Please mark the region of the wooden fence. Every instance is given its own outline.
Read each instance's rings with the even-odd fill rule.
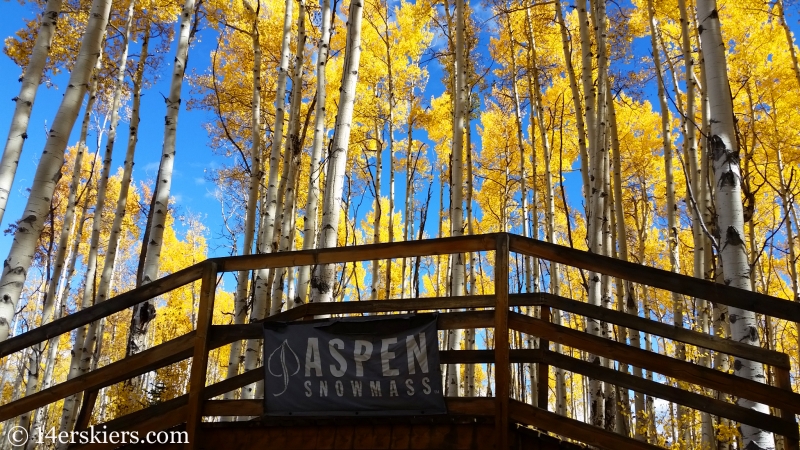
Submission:
[[[447,398],[448,413],[495,417],[496,448],[508,448],[509,423],[530,425],[564,437],[603,448],[627,448],[650,449],[657,447],[548,411],[548,382],[538,383],[538,408],[509,398],[510,364],[535,362],[540,380],[549,380],[551,366],[756,427],[784,436],[787,450],[798,450],[798,428],[795,415],[800,413],[800,395],[790,388],[790,358],[785,354],[748,345],[546,293],[514,294],[509,292],[510,255],[518,253],[721,304],[728,305],[796,323],[800,321],[800,304],[682,275],[509,234],[491,234],[383,244],[210,259],[167,276],[149,284],[0,343],[0,359],[198,280],[202,280],[196,329],[184,335],[0,407],[0,422],[77,394],[84,395],[76,429],[84,429],[89,425],[98,390],[186,359],[192,358],[187,394],[104,423],[107,431],[157,431],[184,424],[190,441],[186,448],[195,448],[200,439],[203,416],[261,416],[263,400],[211,400],[215,397],[263,379],[263,367],[217,383],[206,385],[209,352],[238,340],[262,338],[262,324],[212,325],[218,274],[224,272],[476,252],[494,251],[494,295],[303,304],[265,320],[292,321],[322,315],[439,310],[438,329],[494,328],[494,349],[441,351],[441,363],[494,364],[495,398]],[[564,311],[767,365],[774,373],[775,386],[758,383],[726,373],[551,323],[550,309]],[[606,368],[550,350],[550,343],[558,343],[702,387],[747,398],[774,407],[778,415],[765,414],[676,387]],[[510,330],[535,336],[540,340],[539,349],[512,349],[509,340]],[[513,312],[518,306],[539,306],[539,318]]]

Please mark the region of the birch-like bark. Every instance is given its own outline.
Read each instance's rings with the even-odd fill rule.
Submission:
[[[106,199],[108,182],[110,175],[113,152],[114,139],[116,132],[116,123],[119,119],[118,110],[122,90],[116,92],[111,107],[111,126],[103,159],[103,164],[98,182],[92,229],[86,263],[86,268],[83,294],[80,309],[90,308],[95,299],[96,276],[100,241],[100,235],[103,224],[103,214]],[[81,374],[81,361],[84,355],[91,355],[91,349],[86,348],[86,338],[90,326],[84,326],[78,329],[73,347],[71,364],[68,379],[71,379]],[[80,401],[80,395],[74,395],[66,400],[61,420],[60,431],[69,431],[77,416],[77,407]],[[124,50],[121,55],[119,76],[124,78],[125,72],[124,64],[127,60],[127,50]],[[123,80],[117,79],[119,89]]]
[[[577,6],[580,29],[582,58],[582,80],[584,92],[584,111],[587,136],[594,141],[589,141],[588,152],[591,156],[589,167],[590,190],[587,194],[587,225],[589,248],[592,253],[603,254],[603,244],[604,187],[603,180],[603,143],[600,139],[602,126],[598,125],[598,104],[605,101],[598,102],[592,71],[593,57],[589,34],[590,25],[585,1],[581,0]],[[603,426],[603,408],[604,402],[602,382],[592,379],[589,383],[590,407],[590,422],[596,426]],[[589,303],[597,306],[601,306],[601,277],[599,273],[590,272],[588,279],[588,297]],[[588,317],[586,321],[587,332],[596,336],[602,336],[600,322]],[[589,361],[603,365],[601,357],[589,354]],[[598,42],[598,54],[605,43]],[[602,2],[603,11],[606,3]]]
[[[327,63],[329,50],[331,17],[332,17],[330,0],[323,0],[322,6],[321,31],[318,47],[316,70],[316,76],[317,100],[315,112],[315,124],[310,163],[309,176],[305,213],[303,239],[303,250],[308,250],[315,247],[318,230],[318,206],[323,165],[321,164],[323,147],[326,139],[325,121],[326,117],[326,81],[325,68]],[[298,296],[294,303],[305,303],[308,298],[308,289],[310,280],[311,266],[303,266],[300,270],[298,281]]]
[[[530,13],[530,9],[526,9],[526,20],[529,45],[529,74],[528,85],[532,111],[531,118],[536,117],[535,123],[540,135],[540,140],[543,151],[543,160],[546,165],[544,169],[545,191],[545,232],[547,241],[555,244],[555,200],[552,169],[552,150],[545,123],[541,88],[539,80],[538,52]],[[567,394],[564,370],[556,367],[554,372],[556,385],[555,398],[556,414],[566,416]],[[550,262],[550,290],[553,295],[561,296],[560,273],[559,264]],[[553,322],[558,325],[562,324],[562,312],[554,309],[550,312]],[[562,344],[554,343],[554,352],[562,353]],[[580,134],[582,134],[582,121],[581,123]],[[572,76],[574,82],[574,72]],[[555,7],[560,9],[559,5]]]
[[[180,30],[171,79],[169,95],[166,99],[166,112],[161,163],[157,180],[158,186],[155,195],[153,222],[149,234],[143,242],[148,248],[143,271],[142,284],[150,283],[158,278],[159,265],[168,211],[168,207],[176,149],[178,118],[181,102],[181,91],[188,58],[189,45],[194,29],[192,18],[195,12],[195,0],[185,0],[180,15]],[[151,300],[135,306],[133,311],[126,352],[129,357],[145,349],[145,341],[148,325],[155,315],[155,306]]]
[[[96,99],[97,83],[98,85],[97,75],[101,67],[102,53],[102,48],[95,67],[95,73],[89,90],[87,103],[84,114],[78,145],[78,153],[76,157],[68,198],[68,204],[64,215],[62,228],[59,238],[58,248],[55,259],[53,272],[44,304],[42,325],[50,321],[56,304],[56,292],[60,282],[64,266],[70,233],[74,220],[74,212],[77,205],[77,194],[81,178],[82,164],[85,149],[89,123]],[[64,403],[65,409],[72,413],[75,396],[69,396]],[[38,388],[35,383],[31,386],[34,391]],[[79,330],[77,335],[79,339],[83,330]],[[76,235],[75,240],[80,241],[80,235]],[[36,428],[35,423],[30,429]],[[83,222],[83,213],[80,220]],[[39,349],[44,350],[40,344]],[[72,372],[72,365],[69,370]],[[85,214],[85,204],[83,211]],[[73,250],[77,251],[77,247]]]
[[[587,147],[586,132],[580,93],[578,87],[575,71],[572,61],[572,51],[567,29],[564,18],[560,0],[555,4],[556,16],[562,39],[562,49],[572,97],[575,116],[575,124],[578,136],[578,145],[580,157],[580,163],[583,186],[584,199],[588,199],[590,191],[589,170],[589,155]]]
[[[463,1],[456,0],[455,36],[455,89],[454,120],[452,146],[450,219],[451,219],[451,236],[463,236],[463,158],[464,150],[463,141],[467,107],[466,92],[466,64],[465,45],[466,21]],[[465,269],[463,253],[452,254],[452,274],[450,280],[450,296],[464,296],[464,288]],[[459,366],[451,363],[447,368],[446,392],[448,396],[457,396],[459,389]],[[449,349],[460,349],[461,330],[449,330]]]
[[[778,17],[780,25],[784,31],[787,41],[792,62],[792,68],[799,86],[800,86],[800,64],[798,64],[798,57],[794,42],[794,37],[792,32],[786,21],[784,6],[784,0],[776,0],[775,4],[776,14]]]
[[[376,125],[375,134],[376,148],[374,188],[375,194],[374,204],[373,233],[373,244],[380,243],[380,237],[381,221],[383,214],[380,201],[381,197],[382,158],[382,143],[377,125]],[[378,296],[379,278],[379,270],[380,260],[373,260],[371,266],[372,271],[371,278],[371,300],[377,300]]]
[[[133,160],[138,138],[138,133],[141,93],[145,63],[148,55],[149,43],[149,31],[145,31],[140,52],[139,63],[133,81],[133,97],[128,139],[119,194],[115,208],[115,212],[100,278],[96,293],[95,303],[103,302],[109,298],[119,243],[122,231],[122,223],[126,213],[127,199],[131,181],[134,162]],[[107,146],[109,149],[113,148],[116,136],[116,129],[119,118],[119,111],[131,31],[135,0],[129,3],[128,19],[124,33],[125,47],[120,57],[119,70],[112,107],[112,118]],[[105,320],[100,320],[91,324],[87,333],[80,358],[80,374],[86,373],[92,366],[96,365],[102,339]],[[68,425],[67,429],[74,429],[74,422]]]
[[[269,167],[266,198],[262,207],[262,214],[259,240],[261,244],[258,249],[259,253],[271,253],[275,229],[276,215],[278,208],[279,187],[280,180],[279,171],[284,132],[285,102],[290,53],[290,44],[292,24],[293,0],[286,0],[285,5],[280,59],[276,89],[275,108],[275,120],[273,126],[272,144],[268,163]],[[253,309],[258,314],[262,314],[265,309],[271,286],[269,273],[268,269],[261,269],[256,272],[255,283],[255,297]],[[238,346],[235,341],[231,350],[237,350],[235,359],[232,351],[228,372],[229,377],[238,374]],[[246,311],[237,311],[236,314],[246,314]]]
[[[352,121],[361,51],[361,28],[363,12],[363,4],[354,0],[350,5],[348,15],[344,65],[337,115],[328,163],[324,195],[323,218],[319,236],[319,248],[332,248],[338,244],[338,226],[342,200],[344,179]],[[335,264],[316,266],[311,282],[313,302],[332,302],[333,286],[335,279]]]
[[[253,69],[253,85],[251,105],[251,122],[252,134],[250,171],[250,180],[246,210],[242,254],[247,255],[251,254],[253,245],[257,212],[256,208],[260,191],[260,184],[263,176],[261,160],[261,130],[261,74],[262,52],[258,27],[260,8],[260,0],[257,7],[254,11],[249,3],[245,2],[253,18],[250,34],[254,58]],[[235,320],[241,320],[243,315],[237,312],[247,312],[249,271],[240,271],[238,277]],[[259,361],[260,349],[260,341],[248,340],[245,355],[245,364],[248,358],[255,361]],[[243,388],[241,394],[243,399],[252,398],[256,385],[252,384]],[[250,320],[255,320],[254,309],[251,313]]]
[[[62,0],[47,0],[36,38],[28,63],[20,80],[21,84],[18,96],[14,98],[15,106],[7,139],[0,165],[0,223],[3,218],[24,143],[28,136],[27,132],[30,116],[52,42],[57,26],[58,16],[61,10]]]
[[[706,87],[709,99],[711,133],[708,140],[708,149],[714,174],[715,196],[715,207],[720,238],[720,258],[723,268],[724,284],[749,291],[750,268],[744,242],[741,170],[739,166],[739,149],[734,127],[733,107],[727,73],[725,48],[722,38],[719,16],[715,0],[699,0],[697,8],[701,44],[706,60]],[[759,346],[758,324],[754,313],[729,306],[729,315],[733,340]],[[741,424],[741,433],[744,448],[768,449],[775,448],[771,434],[755,427]],[[734,374],[762,383],[766,381],[762,364],[737,358],[734,365]],[[767,414],[769,410],[766,406],[740,397],[737,405]]]
[[[285,180],[281,180],[285,187],[281,215],[281,232],[278,243],[278,251],[287,251],[291,248],[294,225],[294,211],[296,200],[296,192],[295,187],[299,171],[300,159],[302,151],[301,128],[301,110],[303,75],[304,55],[306,39],[305,24],[306,7],[305,0],[298,0],[298,11],[297,37],[294,72],[292,78],[289,125],[285,149],[284,166]],[[272,286],[270,315],[279,314],[283,305],[283,297],[286,268],[278,268]],[[287,309],[295,305],[288,304]]]
[[[387,147],[389,158],[388,164],[389,176],[389,201],[387,218],[388,220],[388,243],[394,242],[394,224],[393,219],[395,200],[395,177],[394,136],[394,119],[395,99],[391,44],[392,40],[389,35],[389,23],[388,18],[389,12],[389,8],[387,3],[384,40],[387,62],[387,87],[388,107],[387,130]],[[391,286],[392,258],[386,260],[385,288],[386,294],[386,299],[391,298]]]
[[[10,326],[28,270],[31,264],[37,242],[41,234],[64,159],[67,142],[80,110],[82,101],[86,93],[92,71],[98,58],[111,6],[110,0],[94,0],[91,7],[91,13],[76,61],[61,103],[54,119],[39,163],[34,178],[26,206],[21,218],[18,222],[13,241],[0,278],[0,342],[8,338]]]

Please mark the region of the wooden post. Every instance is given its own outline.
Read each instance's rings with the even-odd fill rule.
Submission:
[[[93,389],[88,391],[84,392],[84,396],[83,403],[78,416],[75,427],[75,430],[86,430],[88,427],[98,394],[98,389]]]
[[[789,370],[784,367],[773,366],[776,387],[787,390],[791,392],[792,390]],[[785,450],[800,450],[800,441],[795,434],[795,436],[784,436],[785,440]],[[796,417],[791,411],[781,410],[781,417],[788,420],[792,420]],[[786,356],[787,361],[788,363],[788,354]]]
[[[542,351],[543,359],[538,365],[537,406],[542,409],[547,410],[548,408],[549,372],[549,366],[546,361],[546,356],[549,349],[549,341],[540,338],[539,343],[539,347]],[[550,307],[542,305],[540,313],[542,321],[550,322]]]
[[[496,431],[496,450],[507,450],[509,446],[509,440],[508,436],[509,424],[508,420],[509,408],[510,361],[509,350],[508,303],[509,288],[508,284],[509,268],[509,236],[504,233],[497,236],[497,240],[495,260],[495,324],[495,385],[496,407],[495,415]]]
[[[184,448],[193,450],[199,438],[198,433],[202,418],[203,392],[205,388],[210,336],[209,330],[212,325],[216,285],[217,265],[212,259],[203,269],[201,292],[198,310],[198,316],[194,350],[189,383],[189,395],[186,418],[186,428],[188,436],[188,442]]]

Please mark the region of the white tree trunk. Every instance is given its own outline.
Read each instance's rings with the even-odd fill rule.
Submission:
[[[38,33],[27,66],[21,79],[20,94],[14,98],[15,107],[3,155],[0,161],[0,223],[2,221],[24,143],[27,136],[27,130],[32,109],[57,25],[58,16],[62,5],[62,0],[48,0],[43,13]]]
[[[353,0],[350,4],[347,25],[347,36],[338,111],[328,163],[324,195],[323,218],[319,236],[319,248],[331,248],[337,246],[339,217],[342,203],[342,195],[352,121],[361,51],[361,29],[363,10],[363,4]],[[331,302],[335,279],[335,265],[317,265],[311,281],[313,302]]]
[[[309,179],[307,191],[307,202],[305,210],[303,241],[303,250],[315,248],[318,229],[318,210],[320,187],[320,182],[323,167],[321,163],[323,146],[325,145],[326,137],[325,123],[326,115],[326,80],[325,69],[328,57],[330,37],[331,11],[330,0],[323,0],[321,24],[321,32],[317,55],[316,74],[317,101],[315,112],[315,128],[310,161]],[[308,299],[308,290],[311,272],[311,266],[303,266],[300,270],[298,282],[298,296],[295,300],[296,303],[305,303]]]
[[[381,197],[382,161],[382,143],[377,125],[376,123],[375,127],[376,138],[375,136],[376,147],[374,190],[375,190],[373,226],[373,245],[380,242],[381,221],[383,214],[380,201]],[[371,263],[371,300],[378,300],[379,275],[379,270],[380,260],[373,260]]]
[[[147,59],[149,39],[147,30],[144,35],[140,56],[140,63],[136,73],[133,85],[133,98],[128,141],[120,189],[102,270],[96,293],[95,304],[105,301],[109,297],[123,220],[126,214],[127,199],[132,175],[134,153],[138,137],[139,112],[144,63]],[[129,3],[127,24],[124,33],[125,45],[118,65],[119,69],[112,106],[112,117],[107,145],[109,159],[115,142],[124,77],[126,70],[133,14],[134,0]],[[85,373],[96,365],[102,343],[104,319],[89,325],[83,345],[79,349],[79,374]],[[64,430],[73,430],[77,418],[76,411],[79,398],[75,396],[70,419]]]
[[[73,71],[51,128],[32,184],[27,203],[17,229],[0,278],[0,295],[0,341],[7,339],[10,331],[10,323],[16,308],[23,285],[35,251],[36,244],[43,228],[63,162],[68,138],[78,116],[89,82],[91,74],[99,55],[111,5],[110,0],[93,0],[90,17]]]
[[[166,99],[166,110],[161,163],[157,180],[158,186],[155,193],[153,220],[149,235],[142,241],[148,248],[144,264],[142,284],[150,283],[158,278],[159,266],[165,228],[168,212],[168,207],[176,149],[178,118],[181,102],[181,91],[188,58],[189,45],[193,29],[193,17],[195,10],[195,0],[185,0],[179,18],[180,28],[178,41],[171,79],[169,95]],[[132,355],[142,351],[146,347],[145,338],[149,324],[155,315],[155,306],[151,300],[134,306],[128,340],[127,355]]]
[[[269,161],[269,168],[266,200],[262,206],[262,212],[259,253],[271,253],[274,235],[279,193],[278,186],[280,182],[279,170],[284,131],[285,101],[290,52],[289,44],[291,36],[292,22],[293,0],[286,0],[285,5],[281,51],[275,103],[275,117]],[[267,300],[271,285],[269,281],[269,270],[264,269],[257,271],[255,282],[255,299],[253,307],[254,314],[264,314]],[[238,364],[233,359],[235,346],[238,354],[238,347],[236,341],[232,347],[231,359],[230,363],[236,367],[229,367],[229,377],[235,375],[238,371]],[[246,314],[246,311],[236,311],[236,314]]]
[[[54,309],[57,304],[56,299],[57,289],[60,284],[67,253],[69,237],[73,228],[75,207],[77,203],[77,197],[82,171],[82,162],[85,151],[89,123],[96,99],[97,83],[98,85],[97,75],[101,65],[102,53],[102,48],[96,64],[92,83],[89,89],[87,103],[84,113],[80,135],[77,147],[77,153],[73,168],[73,173],[69,189],[67,206],[63,220],[55,259],[53,263],[54,268],[43,307],[42,320],[42,326],[51,320]],[[38,387],[36,383],[30,384],[28,386],[32,393],[36,391]],[[67,410],[72,410],[70,401],[75,396],[70,396],[64,403],[70,405]],[[43,351],[43,344],[33,347]],[[31,431],[41,424],[35,423],[31,427]],[[80,241],[81,235],[75,235],[75,240]],[[34,364],[32,359],[29,364]],[[83,221],[83,213],[80,220]],[[83,210],[85,214],[85,205]]]
[[[253,21],[250,33],[254,57],[253,70],[253,83],[251,113],[252,142],[251,147],[250,180],[245,219],[245,225],[242,254],[247,255],[251,254],[253,245],[257,212],[256,208],[260,190],[260,185],[263,175],[261,161],[260,137],[261,123],[261,112],[260,105],[262,52],[258,27],[260,6],[254,10],[245,2],[253,16]],[[235,320],[241,320],[243,316],[238,313],[247,311],[249,271],[239,271],[235,307],[236,313]],[[260,341],[248,340],[246,350],[245,357],[255,361],[259,361],[260,351]],[[242,388],[242,398],[252,398],[256,385],[252,384]],[[249,320],[254,320],[253,310]],[[238,364],[234,364],[236,368],[238,372]]]
[[[712,164],[716,189],[715,204],[720,241],[720,258],[723,268],[724,284],[742,289],[750,290],[750,268],[744,242],[742,197],[738,142],[735,134],[732,101],[727,74],[726,51],[722,38],[719,16],[715,0],[699,0],[697,8],[701,44],[706,60],[706,87],[709,99],[711,132],[708,143],[708,151]],[[759,346],[758,326],[754,312],[729,307],[732,340]],[[741,423],[742,440],[745,448],[766,449],[775,448],[771,433]],[[763,367],[760,363],[737,358],[734,365],[734,374],[762,383],[766,382]],[[740,397],[738,405],[767,414],[769,410],[766,406]]]

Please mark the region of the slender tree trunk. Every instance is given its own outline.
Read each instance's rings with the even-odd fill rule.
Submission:
[[[47,0],[36,38],[28,63],[20,80],[21,84],[19,95],[13,99],[15,107],[3,155],[0,161],[0,223],[3,218],[18,164],[24,143],[28,136],[27,132],[30,116],[52,42],[57,26],[58,16],[61,10],[62,0]]]
[[[373,227],[373,245],[380,242],[381,221],[383,214],[380,201],[381,197],[382,156],[383,149],[378,128],[376,123],[375,128],[376,138],[375,136],[376,148],[374,188],[375,191]],[[373,260],[371,267],[372,271],[371,280],[371,300],[378,300],[379,276],[379,270],[380,260]]]
[[[793,70],[799,86],[800,84],[800,65],[798,62],[797,52],[795,47],[793,34],[786,21],[783,0],[776,0],[775,4],[776,14],[778,17],[780,25],[783,29],[786,37],[791,57]]]
[[[84,114],[79,140],[76,149],[77,153],[74,164],[72,177],[69,190],[67,207],[62,222],[62,229],[60,233],[55,259],[53,263],[53,270],[43,305],[42,318],[42,325],[51,321],[56,303],[56,291],[61,279],[67,252],[69,237],[73,227],[75,206],[77,205],[77,197],[82,171],[82,162],[85,151],[88,128],[96,99],[97,81],[97,71],[99,71],[102,58],[102,48],[101,54],[98,58],[88,95],[87,103]],[[34,346],[29,363],[30,368],[38,364],[38,357],[44,350],[44,343]],[[26,388],[26,396],[38,391],[38,380],[29,379]],[[28,414],[21,417],[21,423],[28,423]],[[37,424],[32,424],[31,429],[35,428]],[[76,240],[80,240],[80,236],[75,236]]]
[[[157,180],[158,187],[156,191],[152,226],[145,242],[148,248],[144,266],[142,283],[147,284],[157,279],[163,240],[163,235],[166,225],[174,162],[176,154],[176,146],[178,119],[181,102],[181,91],[188,58],[189,43],[193,34],[194,24],[192,18],[195,12],[195,0],[185,0],[179,19],[180,27],[179,36],[170,84],[169,95],[166,99],[166,112],[161,163]],[[145,341],[148,325],[155,315],[155,306],[151,300],[134,307],[128,339],[126,354],[131,356],[145,349]]]
[[[327,63],[329,49],[331,17],[332,17],[330,0],[323,0],[322,8],[321,31],[318,47],[316,70],[317,87],[317,100],[315,112],[315,128],[310,161],[309,180],[307,191],[307,203],[305,209],[305,214],[303,240],[303,250],[308,250],[315,247],[318,230],[318,206],[323,165],[321,164],[322,154],[326,136],[325,126],[326,112],[326,84],[325,67]],[[300,269],[298,284],[298,298],[294,301],[298,303],[305,303],[308,298],[308,292],[311,270],[311,266],[305,266]]]
[[[339,217],[342,201],[344,179],[355,98],[355,90],[357,82],[361,51],[361,27],[363,12],[363,3],[351,2],[348,15],[344,65],[339,101],[339,106],[328,163],[324,195],[323,218],[319,236],[319,248],[332,248],[338,244],[338,231]],[[335,275],[335,264],[317,265],[311,281],[312,291],[312,301],[317,302],[328,302],[332,300]]]
[[[28,270],[31,264],[37,242],[42,232],[52,196],[59,178],[68,138],[78,116],[83,98],[86,93],[92,71],[98,58],[103,39],[103,35],[108,19],[111,4],[110,0],[94,0],[91,7],[91,13],[76,62],[63,98],[52,124],[33,182],[25,209],[19,222],[0,280],[0,341],[7,339],[10,331],[10,326]]]
[[[588,198],[590,192],[589,171],[589,159],[587,147],[585,126],[578,87],[574,67],[572,63],[572,52],[567,28],[565,23],[560,0],[555,4],[556,15],[562,39],[562,47],[570,88],[572,95],[576,126],[578,135],[578,142],[584,198]]]
[[[122,230],[122,224],[126,215],[128,195],[134,163],[134,157],[138,136],[139,117],[144,68],[148,55],[150,32],[146,30],[143,36],[138,65],[133,82],[133,99],[127,146],[123,172],[114,217],[99,284],[97,290],[96,303],[103,302],[109,298]],[[84,373],[96,367],[102,346],[105,318],[90,325],[84,342],[80,364],[80,372]],[[116,121],[112,117],[112,123],[109,134],[109,145],[113,146],[116,125]],[[120,73],[125,74],[127,47],[125,55],[121,56],[120,65]],[[134,3],[132,0],[129,11],[129,21],[132,20]],[[75,417],[73,407],[72,423],[68,424],[67,429],[73,429]],[[130,37],[130,21],[126,29],[126,43]],[[119,107],[118,91],[115,95],[115,112]],[[122,87],[123,74],[117,81],[119,91]]]
[[[262,207],[262,214],[260,236],[261,245],[258,253],[271,253],[280,193],[278,188],[280,181],[279,172],[281,152],[283,146],[286,88],[289,65],[292,22],[293,0],[286,0],[285,5],[280,59],[275,102],[275,117],[270,155],[268,163],[269,167],[267,191],[266,199]],[[255,298],[253,310],[258,314],[266,309],[271,286],[269,272],[265,269],[257,270],[255,285]],[[236,355],[233,351],[238,344],[234,343],[229,364],[229,377],[236,375],[238,371],[238,346]],[[237,311],[236,314],[246,314],[246,311]]]
[[[256,208],[260,191],[260,186],[263,175],[261,160],[261,107],[261,74],[262,52],[258,27],[260,8],[260,0],[255,11],[249,6],[253,19],[250,34],[254,57],[253,72],[253,85],[251,105],[251,126],[252,130],[250,183],[248,194],[242,255],[251,255],[253,244],[257,212]],[[236,297],[236,311],[247,312],[249,271],[240,271],[238,275],[238,281]],[[258,361],[260,356],[261,340],[248,340],[245,355],[245,367],[249,359],[253,361]],[[252,398],[256,384],[252,384],[242,388],[242,399]],[[251,321],[256,320],[254,308],[250,316]],[[235,319],[241,320],[243,314],[235,314]]]
[[[711,132],[708,143],[716,187],[715,204],[718,228],[720,232],[720,256],[725,284],[742,289],[749,290],[750,267],[743,239],[743,207],[741,198],[741,171],[739,166],[738,145],[734,127],[733,107],[728,80],[725,48],[722,38],[718,11],[714,0],[699,0],[697,10],[698,20],[700,24],[700,40],[706,59],[706,87],[709,96]],[[759,346],[758,326],[755,313],[730,307],[729,312],[733,340]],[[771,433],[741,423],[742,440],[745,448],[772,449],[774,445]],[[762,383],[766,381],[762,364],[738,358],[734,366],[734,374]],[[738,401],[739,406],[769,414],[767,406],[740,397]]]
[[[294,225],[294,211],[296,200],[296,192],[295,187],[299,170],[300,159],[302,151],[302,137],[306,134],[301,127],[301,110],[304,56],[306,36],[305,27],[305,19],[306,11],[305,0],[299,0],[296,53],[295,58],[295,68],[292,80],[288,137],[285,150],[284,167],[285,179],[281,181],[285,186],[281,215],[281,232],[278,244],[278,251],[287,251],[291,248]],[[283,302],[284,284],[287,271],[286,268],[278,268],[272,286],[270,315],[274,315],[280,312]],[[287,308],[291,308],[294,304],[287,304]]]

